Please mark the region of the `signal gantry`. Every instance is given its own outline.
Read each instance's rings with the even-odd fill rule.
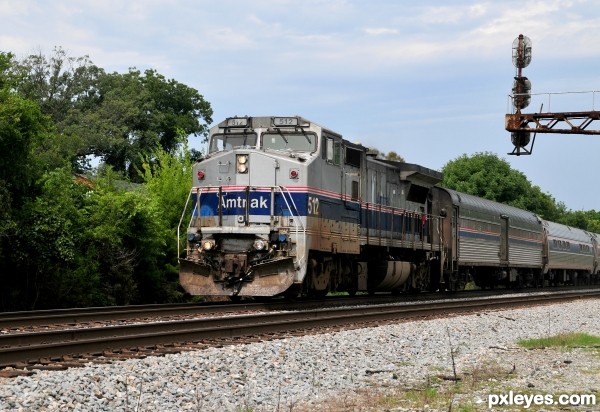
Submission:
[[[600,113],[594,109],[595,96],[600,91],[555,93],[542,93],[548,96],[548,103],[553,96],[568,94],[592,94],[592,110],[588,111],[553,112],[543,112],[543,102],[538,113],[523,113],[522,110],[529,106],[532,97],[531,90],[531,83],[528,78],[522,75],[522,70],[530,64],[532,56],[532,41],[521,33],[513,42],[512,49],[512,61],[517,70],[512,89],[512,93],[509,97],[512,103],[513,113],[505,115],[505,129],[511,133],[511,140],[514,146],[513,151],[508,155],[531,155],[537,133],[548,133],[594,135],[600,135],[600,130],[587,127],[593,122],[600,119]]]

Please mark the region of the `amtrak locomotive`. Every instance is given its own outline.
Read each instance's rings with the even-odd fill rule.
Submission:
[[[193,166],[193,184],[185,211],[191,209],[184,257],[180,258],[180,283],[192,295],[229,296],[323,295],[331,291],[345,291],[353,295],[358,291],[459,290],[470,280],[483,287],[507,284],[540,286],[547,283],[591,282],[597,279],[598,244],[596,235],[540,219],[532,213],[435,186],[443,177],[439,172],[417,165],[379,159],[365,147],[342,139],[341,135],[298,116],[285,117],[230,117],[210,129],[207,158]]]

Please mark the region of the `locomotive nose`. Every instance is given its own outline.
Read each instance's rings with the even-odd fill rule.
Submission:
[[[279,177],[277,176],[280,171],[280,162],[276,159],[263,153],[247,149],[234,149],[232,151],[213,156],[209,161],[204,161],[195,165],[193,169],[194,181],[192,185],[202,187],[237,186],[272,186],[286,182],[282,180],[283,176]],[[300,169],[296,168],[288,168],[289,179],[297,181],[300,174]]]

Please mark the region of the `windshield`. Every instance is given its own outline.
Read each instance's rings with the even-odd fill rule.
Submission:
[[[262,139],[262,147],[271,149],[280,150],[305,151],[312,152],[316,151],[316,143],[317,139],[315,134],[309,133],[306,134],[302,133],[294,132],[292,133],[264,133]]]
[[[256,145],[257,135],[254,133],[247,133],[245,134],[229,134],[225,135],[221,134],[213,135],[210,142],[209,153],[226,150],[231,150],[238,147],[249,146],[253,147]]]

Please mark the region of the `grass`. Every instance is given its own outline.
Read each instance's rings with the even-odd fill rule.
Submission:
[[[600,347],[600,337],[583,333],[565,333],[554,336],[534,339],[521,340],[517,342],[521,347],[529,349],[541,349],[551,347],[569,348],[578,347]]]

